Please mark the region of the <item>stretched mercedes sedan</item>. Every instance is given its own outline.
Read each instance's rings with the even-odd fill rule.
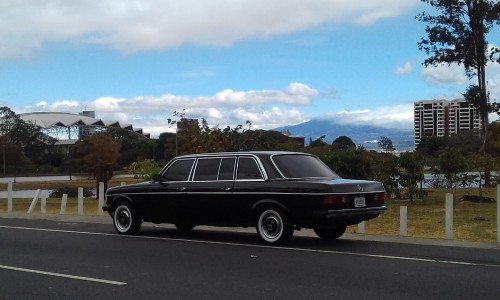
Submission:
[[[343,235],[347,227],[376,217],[384,212],[385,189],[381,183],[373,181],[342,179],[315,156],[306,153],[269,151],[265,152],[249,152],[219,153],[196,154],[180,156],[172,159],[152,181],[148,182],[110,188],[106,193],[106,203],[103,208],[112,218],[115,229],[121,234],[134,234],[138,232],[143,222],[164,223],[172,223],[178,230],[189,231],[199,225],[239,227],[255,227],[259,237],[267,244],[283,244],[291,238],[294,231],[303,228],[311,228],[321,238],[328,240],[336,239]]]

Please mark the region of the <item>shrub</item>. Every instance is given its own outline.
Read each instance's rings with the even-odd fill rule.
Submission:
[[[50,191],[49,197],[52,198],[61,198],[63,194],[67,194],[69,198],[70,197],[78,197],[78,190],[77,188],[65,187],[61,187],[63,188],[58,188]],[[86,197],[90,197],[94,195],[94,194],[91,188],[88,188],[84,187],[83,190],[83,196]]]

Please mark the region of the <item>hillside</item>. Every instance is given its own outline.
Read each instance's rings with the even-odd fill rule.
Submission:
[[[373,126],[361,126],[343,125],[324,120],[311,120],[297,125],[281,127],[272,129],[278,131],[289,131],[294,136],[304,136],[307,145],[310,139],[314,140],[325,135],[324,141],[330,144],[339,136],[347,136],[352,139],[355,144],[363,147],[369,150],[379,150],[378,141],[382,135],[391,139],[397,151],[414,150],[413,129],[391,129]]]

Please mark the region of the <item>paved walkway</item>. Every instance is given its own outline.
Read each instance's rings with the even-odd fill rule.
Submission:
[[[416,244],[441,246],[477,248],[490,249],[496,249],[500,250],[500,243],[491,243],[464,241],[454,240],[438,239],[411,237],[366,234],[346,233],[340,238],[350,240],[360,240],[395,243]],[[45,214],[35,213],[31,214],[23,213],[12,213],[0,212],[0,218],[38,219],[52,220],[57,221],[108,224],[112,225],[112,220],[108,215],[96,216],[63,215],[53,214]],[[202,230],[218,230],[244,232],[255,232],[255,228],[234,228],[214,227],[200,226],[196,228]],[[301,236],[316,236],[312,230],[306,229],[294,232],[294,235]],[[163,226],[170,227],[173,225],[158,225],[150,223],[146,223],[142,226],[150,226],[161,227]]]

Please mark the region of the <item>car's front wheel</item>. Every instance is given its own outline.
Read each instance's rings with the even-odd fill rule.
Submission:
[[[316,234],[321,238],[325,240],[333,240],[337,239],[343,235],[345,233],[347,226],[343,224],[338,224],[338,225],[325,228],[315,228],[313,229]]]
[[[126,202],[121,202],[115,207],[113,218],[113,222],[114,226],[118,233],[123,234],[134,234],[138,232],[142,224],[142,220],[139,215],[130,203]]]
[[[286,242],[292,237],[294,229],[292,224],[288,216],[282,209],[275,207],[268,207],[260,211],[257,220],[257,232],[259,236],[265,243],[270,244],[277,245],[282,244]]]

